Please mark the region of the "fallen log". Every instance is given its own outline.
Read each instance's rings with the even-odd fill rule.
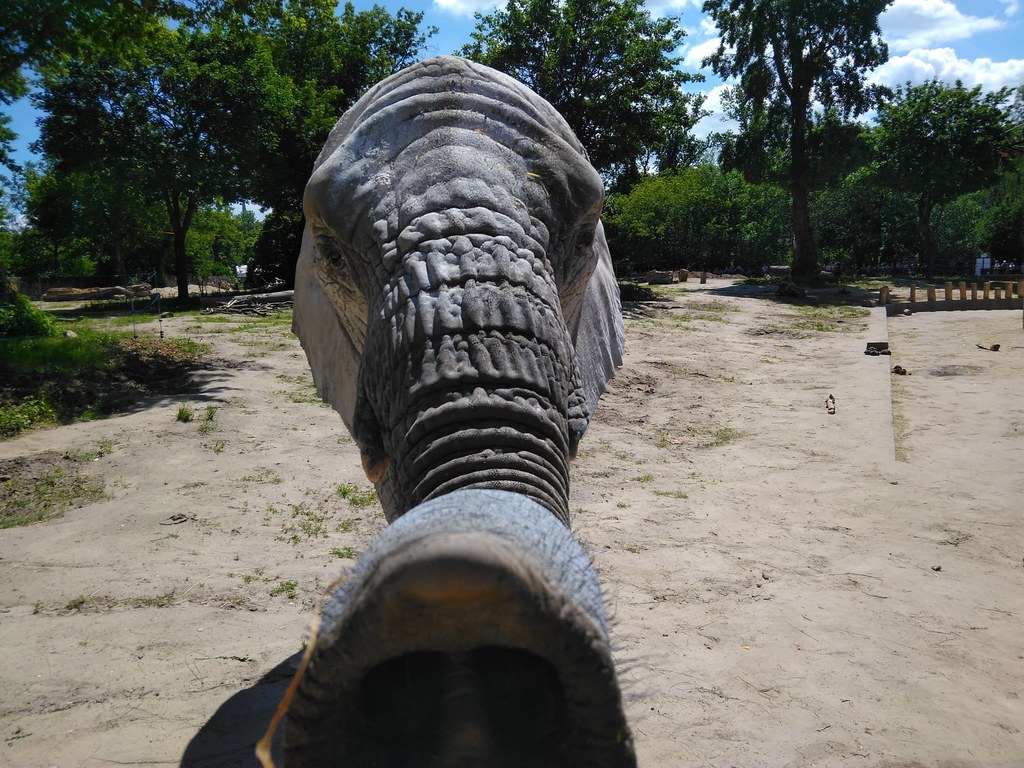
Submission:
[[[287,290],[261,294],[249,294],[237,295],[226,299],[218,297],[205,297],[201,300],[204,306],[203,314],[218,313],[233,313],[266,314],[291,306],[293,299],[294,291]]]

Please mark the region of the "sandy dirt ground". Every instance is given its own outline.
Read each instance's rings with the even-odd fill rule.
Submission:
[[[956,768],[1021,765],[1024,760],[1024,494],[1024,333],[1020,311],[924,313],[886,319],[883,309],[834,311],[835,289],[807,307],[777,302],[769,289],[715,281],[685,285],[666,300],[627,306],[627,360],[601,404],[573,470],[573,527],[594,557],[605,588],[627,706],[642,766],[868,766]],[[150,400],[121,417],[29,433],[0,444],[0,461],[19,472],[74,471],[102,497],[44,522],[0,532],[0,766],[252,766],[251,750],[297,662],[314,600],[385,525],[340,418],[317,401],[301,349],[283,323],[182,316],[163,321],[164,330],[212,345],[211,360],[190,396]],[[863,355],[868,341],[889,341],[892,357]],[[182,404],[194,411],[191,422],[176,419]]]

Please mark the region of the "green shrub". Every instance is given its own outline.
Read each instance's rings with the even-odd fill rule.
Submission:
[[[0,306],[0,338],[6,337],[53,336],[60,335],[55,321],[51,316],[35,307],[24,294],[19,294],[14,297],[13,304]]]
[[[14,404],[0,404],[0,438],[13,436],[36,425],[54,423],[57,419],[57,414],[48,402],[42,398],[30,397],[20,403]]]
[[[621,282],[618,284],[621,301],[625,302],[638,301],[649,301],[658,299],[658,294],[650,287],[630,282]]]

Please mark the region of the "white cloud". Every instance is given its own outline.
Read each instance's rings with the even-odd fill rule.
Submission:
[[[1003,28],[1004,22],[994,17],[977,17],[963,14],[951,0],[896,0],[879,18],[883,37],[892,49],[898,51],[907,51],[917,48],[924,48],[949,41],[968,38],[978,33]],[[1002,0],[1008,4],[1007,15],[1011,14],[1019,0]]]
[[[681,12],[688,6],[697,9],[701,8],[702,0],[647,0],[646,4],[646,8],[652,17],[656,18],[668,15],[673,15]]]
[[[1019,0],[1000,0],[1006,7],[1004,10],[1004,14],[1009,17],[1015,15],[1019,11],[1020,7]]]
[[[716,37],[687,48],[683,56],[683,63],[689,67],[694,69],[698,69],[702,67],[703,59],[714,53],[718,48],[720,43],[720,39]]]
[[[474,14],[478,12],[486,14],[489,13],[499,6],[504,5],[505,0],[433,0],[434,6],[440,10],[458,16],[462,16],[472,18]]]
[[[958,80],[968,87],[979,85],[987,91],[1006,86],[1016,86],[1024,81],[1024,59],[1011,59],[1004,61],[994,61],[988,58],[960,59],[952,48],[915,49],[902,56],[895,56],[872,73],[871,81],[890,86],[899,86],[907,81],[917,84],[934,79],[950,84]]]
[[[704,108],[712,113],[701,119],[692,130],[692,134],[699,139],[705,139],[713,132],[724,132],[738,129],[738,123],[726,117],[722,105],[722,96],[724,91],[731,86],[725,85],[719,85],[704,93],[705,97]]]

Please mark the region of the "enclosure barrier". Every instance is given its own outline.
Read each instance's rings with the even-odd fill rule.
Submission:
[[[937,286],[931,285],[925,286],[926,301],[919,301],[918,286],[912,284],[909,288],[909,301],[891,301],[891,290],[889,286],[881,286],[878,296],[878,304],[886,307],[887,317],[908,312],[1007,309],[1024,309],[1024,278],[1016,281],[986,281],[981,284],[980,290],[976,282],[970,284],[970,295],[968,299],[968,284],[964,281],[959,281],[956,285],[951,281],[946,281],[942,287],[943,297],[939,299]]]

